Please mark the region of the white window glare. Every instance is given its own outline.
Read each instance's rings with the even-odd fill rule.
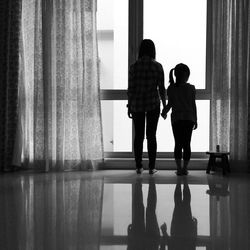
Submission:
[[[198,129],[193,132],[191,144],[192,152],[206,152],[209,148],[210,103],[209,96],[204,99],[205,88],[206,48],[206,14],[207,0],[159,0],[155,1],[147,0],[143,0],[143,36],[154,41],[156,48],[156,60],[160,62],[163,66],[165,74],[165,87],[168,88],[169,70],[179,63],[184,63],[188,65],[191,71],[189,82],[195,86],[199,94],[198,98],[203,99],[196,101],[197,107]],[[102,100],[102,114],[103,126],[104,148],[104,152],[117,152],[118,154],[122,152],[131,153],[131,157],[133,157],[132,147],[133,143],[132,138],[133,125],[132,120],[127,117],[127,110],[126,106],[127,102],[123,96],[128,84],[128,59],[129,53],[128,49],[129,19],[133,14],[129,13],[129,0],[97,0],[97,21],[98,45],[100,72],[100,86],[102,91],[103,89],[109,100]],[[174,141],[171,124],[170,111],[167,120],[163,120],[160,116],[157,132],[157,152],[174,152]],[[147,151],[147,141],[145,136],[143,151]]]
[[[100,83],[101,89],[127,89],[128,73],[128,0],[119,1],[111,0],[97,0],[98,5],[97,12],[97,21],[98,43],[99,58],[100,68]]]
[[[183,63],[189,66],[191,73],[189,81],[196,86],[196,89],[205,89],[205,64],[206,56],[205,58],[206,48],[206,0],[157,0],[159,1],[144,0],[144,38],[148,38],[154,41],[156,48],[156,59],[163,65],[167,82],[170,69],[179,63]]]

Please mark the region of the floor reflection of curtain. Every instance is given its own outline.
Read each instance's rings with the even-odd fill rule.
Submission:
[[[76,180],[68,179],[67,176],[52,177],[48,176],[47,180],[41,180],[27,177],[21,179],[9,188],[8,192],[0,193],[0,201],[2,205],[3,211],[0,211],[0,249],[51,250],[57,249],[60,250],[66,250],[70,249],[75,250],[99,250],[103,188],[103,181],[99,179],[93,180],[78,179]]]
[[[250,249],[250,221],[249,217],[250,205],[250,193],[249,186],[246,184],[237,184],[235,183],[231,185],[231,191],[232,201],[230,204],[231,213],[234,214],[233,219],[231,225],[231,235],[232,233],[231,242],[231,249]]]
[[[2,180],[3,187],[9,187],[6,189],[0,189],[0,201],[1,205],[0,214],[0,249],[33,249],[34,237],[33,231],[34,227],[33,218],[34,213],[33,200],[34,195],[33,190],[33,180],[25,180],[21,177],[15,180],[14,182],[8,178]]]
[[[103,182],[100,180],[93,180],[83,181],[82,179],[80,186],[79,200],[78,207],[78,234],[77,245],[79,250],[99,250],[101,231],[102,206],[103,194]]]
[[[230,203],[229,196],[221,197],[211,196],[210,199],[210,229],[211,245],[211,249],[216,250],[225,250],[229,249],[230,243],[231,228],[230,211]]]
[[[21,47],[20,52],[21,63],[19,85],[19,105],[21,109],[21,130],[23,161],[26,165],[47,170],[54,169],[58,170],[95,168],[90,164],[92,160],[103,160],[102,129],[101,118],[97,44],[96,33],[96,0],[78,0],[72,1],[64,0],[60,1],[52,0],[23,0],[22,13]]]
[[[217,181],[212,177],[208,177],[208,182],[209,188],[206,193],[210,196],[210,230],[211,244],[209,249],[214,249],[214,250],[218,249],[223,250],[229,249],[230,244],[231,230],[231,219],[230,198],[230,194],[231,190],[229,188],[229,181],[226,179],[222,179]]]

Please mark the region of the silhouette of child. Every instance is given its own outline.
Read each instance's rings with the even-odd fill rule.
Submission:
[[[145,235],[146,231],[145,222],[145,210],[143,202],[142,184],[142,180],[141,179],[137,179],[135,185],[135,187],[133,197],[132,218],[132,224],[129,225],[127,230],[128,234],[128,243],[127,250],[144,250],[145,248]]]
[[[197,113],[196,108],[195,97],[196,91],[194,85],[187,83],[190,73],[189,67],[187,65],[180,63],[175,66],[175,68],[171,69],[169,75],[169,80],[170,84],[167,90],[168,100],[168,104],[164,108],[161,115],[165,120],[168,112],[172,107],[171,120],[173,133],[175,141],[174,155],[177,167],[176,175],[187,175],[188,173],[187,168],[190,160],[191,154],[191,148],[190,144],[191,142],[192,130],[197,128]],[[182,169],[181,162],[182,157],[184,161]],[[176,78],[176,81],[174,81],[173,72]]]
[[[133,198],[132,219],[132,223],[128,227],[128,245],[127,250],[158,250],[160,242],[160,232],[157,219],[156,212],[157,197],[155,181],[154,179],[149,179],[149,185],[147,202],[146,215],[146,221],[145,218],[145,211],[143,202],[142,183],[142,179],[137,179],[135,185],[134,193]]]
[[[171,237],[167,232],[167,226],[165,222],[161,227],[162,233],[163,235],[160,249],[165,250],[165,245],[168,245],[168,249],[172,250],[180,250],[184,249],[189,250],[196,250],[197,230],[197,219],[192,216],[191,207],[191,195],[190,190],[188,184],[186,180],[184,180],[184,186],[182,192],[181,186],[180,179],[176,186],[174,195],[174,199],[175,205],[170,229]]]
[[[140,46],[138,60],[130,66],[129,73],[129,81],[127,94],[128,96],[128,117],[133,119],[135,131],[134,146],[134,150],[136,166],[136,173],[141,174],[143,170],[142,159],[144,135],[145,133],[145,123],[146,125],[146,132],[149,163],[149,174],[153,174],[157,171],[155,167],[157,148],[156,133],[160,112],[160,100],[162,102],[163,107],[166,106],[164,76],[163,66],[155,60],[155,46],[152,40],[148,39],[144,39]]]

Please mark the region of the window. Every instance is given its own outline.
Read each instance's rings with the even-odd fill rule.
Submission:
[[[113,0],[98,0],[97,20],[98,44],[100,63],[100,71],[101,76],[100,81],[100,85],[101,89],[127,89],[128,73],[128,0],[117,1]]]
[[[127,116],[127,109],[126,107],[127,101],[123,100],[121,101],[104,100],[101,102],[102,110],[103,129],[104,143],[104,152],[132,152],[132,124],[131,120]]]
[[[166,76],[166,84],[167,82],[169,70],[177,64],[182,62],[186,64],[190,67],[191,72],[189,81],[195,85],[197,89],[205,89],[205,74],[206,32],[206,0],[177,0],[173,1],[167,0],[160,0],[156,2],[149,0],[144,0],[144,10],[143,14],[144,20],[143,30],[144,38],[150,38],[155,42],[157,57],[156,59],[163,64]]]
[[[168,87],[168,74],[170,69],[180,62],[186,63],[191,68],[190,82],[196,86],[197,92],[198,128],[193,134],[192,141],[192,151],[196,152],[196,156],[200,157],[205,155],[205,151],[209,149],[210,98],[208,81],[206,81],[206,54],[208,50],[206,46],[206,0],[189,0],[191,1],[179,0],[174,1],[168,0],[160,0],[156,3],[149,0],[120,0],[119,2],[114,0],[98,0],[97,17],[99,57],[100,57],[100,79],[102,103],[102,108],[104,139],[104,149],[106,157],[133,157],[133,148],[132,144],[133,132],[132,120],[128,119],[126,107],[127,99],[126,93],[128,81],[128,66],[136,60],[139,45],[142,38],[150,38],[156,43],[156,59],[163,64],[165,75],[165,86]],[[158,127],[157,136],[159,157],[167,157],[171,156],[174,148],[174,143],[170,121],[169,117],[167,121],[160,119]],[[144,146],[146,152],[146,140]]]

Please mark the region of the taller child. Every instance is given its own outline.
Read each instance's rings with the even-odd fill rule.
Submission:
[[[149,161],[149,174],[153,174],[157,171],[155,165],[157,148],[156,133],[160,111],[160,99],[162,102],[164,108],[166,104],[164,78],[164,73],[162,65],[155,60],[155,46],[152,40],[148,39],[144,39],[140,46],[138,60],[130,66],[129,73],[129,81],[127,95],[128,93],[128,116],[133,119],[135,131],[134,146],[134,153],[136,165],[136,171],[138,174],[142,173],[143,169],[142,161],[143,145],[145,130],[145,122],[146,124],[146,129],[147,145]]]

